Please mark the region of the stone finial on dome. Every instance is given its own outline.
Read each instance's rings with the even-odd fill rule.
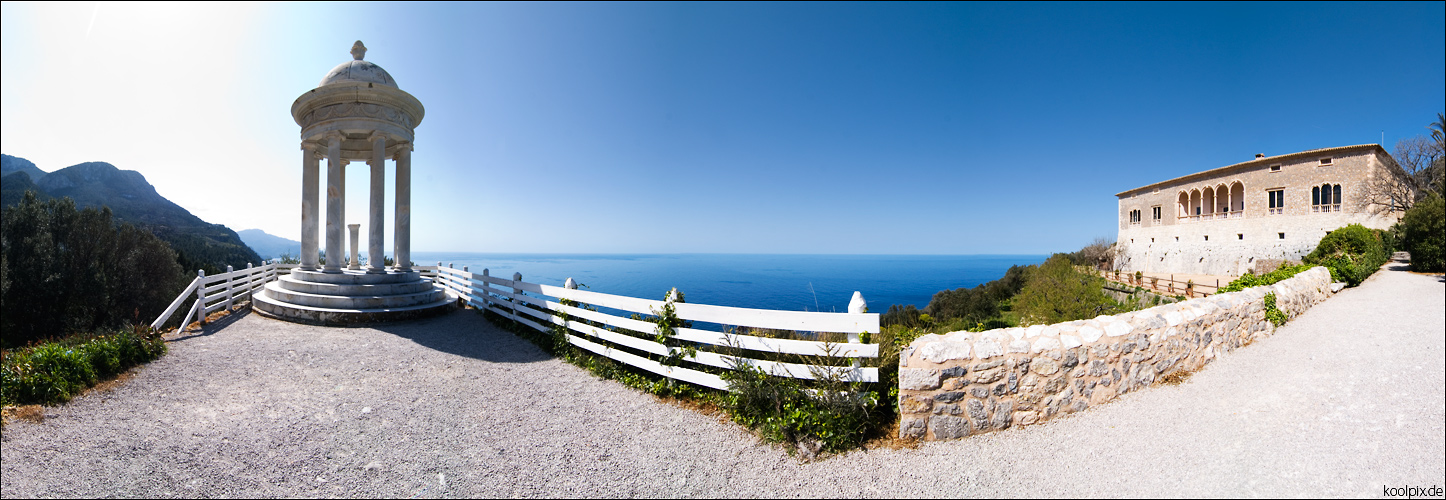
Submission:
[[[362,41],[358,40],[354,44],[350,52],[353,56],[355,60],[363,60],[365,54],[367,50]]]

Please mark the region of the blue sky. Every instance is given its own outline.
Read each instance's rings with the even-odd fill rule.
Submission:
[[[300,154],[290,104],[347,55],[354,40],[427,108],[414,153],[413,247],[419,251],[661,253],[1035,254],[1075,250],[1096,237],[1115,238],[1117,191],[1253,158],[1325,147],[1395,141],[1422,133],[1446,106],[1446,5],[1439,3],[1138,4],[571,4],[3,4],[3,152],[32,160],[45,171],[95,159],[142,172],[164,195],[211,222],[299,238]],[[347,220],[363,222],[366,201],[353,195]],[[365,193],[365,175],[354,175],[348,193]]]

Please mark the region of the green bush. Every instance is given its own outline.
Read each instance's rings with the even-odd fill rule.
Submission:
[[[1412,269],[1419,272],[1439,272],[1446,271],[1446,201],[1440,196],[1433,193],[1406,211],[1398,226],[1401,237],[1401,249],[1410,254]]]
[[[1103,279],[1091,274],[1078,272],[1064,254],[1055,254],[1030,274],[1019,295],[1014,298],[1014,306],[1022,320],[1020,324],[1050,324],[1081,319],[1085,319],[1116,312],[1117,304],[1103,292]]]
[[[1247,273],[1219,289],[1217,293],[1234,292],[1253,287],[1270,285],[1294,276],[1316,266],[1303,264],[1294,266],[1282,266],[1276,270],[1266,274],[1258,275]]]
[[[1383,265],[1390,257],[1391,249],[1387,247],[1387,238],[1383,237],[1383,231],[1365,228],[1359,224],[1353,224],[1330,232],[1319,243],[1316,249],[1303,259],[1305,263],[1325,266],[1330,270],[1333,280],[1346,282],[1351,287],[1357,286]]]
[[[734,421],[758,432],[765,440],[796,445],[808,449],[809,455],[818,451],[842,451],[858,445],[870,430],[878,400],[874,392],[865,390],[865,384],[845,382],[837,370],[814,369],[817,388],[809,388],[795,378],[773,376],[750,364],[742,363],[720,376],[729,383],[729,391],[723,398],[723,405]]]
[[[156,359],[167,351],[167,347],[158,334],[143,326],[106,335],[94,336],[78,336],[0,353],[0,405],[50,404],[62,403],[69,400],[97,382],[118,375],[133,366]]]

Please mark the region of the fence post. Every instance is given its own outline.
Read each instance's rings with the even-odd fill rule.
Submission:
[[[226,310],[228,311],[232,308],[233,294],[233,281],[234,283],[233,267],[229,265],[227,266],[226,285]]]
[[[483,281],[483,287],[481,295],[483,308],[490,308],[491,304],[492,304],[490,296],[486,289],[490,287],[490,282],[486,279],[491,276],[489,268],[484,268],[482,271]]]
[[[205,273],[203,269],[198,269],[197,273],[200,280],[196,291],[197,311],[197,321],[203,325],[206,324],[205,301]],[[180,328],[184,330],[185,324]]]
[[[849,304],[848,311],[851,314],[863,314],[867,312],[867,304],[860,291],[855,291]],[[852,365],[853,369],[851,376],[852,380],[857,380],[862,367],[862,363],[860,358],[856,356],[853,361]],[[857,344],[861,342],[861,334],[856,332],[848,334],[849,343],[853,344]]]
[[[522,276],[519,272],[515,272],[513,276],[513,297],[511,301],[512,315],[514,321],[517,321],[519,317],[517,311],[517,296],[521,295],[523,291],[517,287],[518,283],[522,281]]]
[[[254,281],[256,276],[256,272],[253,267],[252,263],[248,262],[247,267],[246,280],[245,285],[247,297],[249,299],[254,289],[255,285]]]
[[[565,281],[564,288],[572,290],[577,290],[577,285],[573,278],[569,277]],[[565,334],[571,334],[567,331],[570,327],[567,321],[565,321],[561,324],[563,325]],[[578,304],[579,308],[582,304]]]

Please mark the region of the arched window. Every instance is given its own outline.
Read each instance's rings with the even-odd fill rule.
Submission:
[[[1202,213],[1202,193],[1197,189],[1193,189],[1190,193],[1189,212],[1188,214],[1192,220],[1199,220],[1199,217]]]
[[[1202,215],[1202,219],[1208,220],[1213,217],[1215,205],[1215,190],[1211,187],[1207,187],[1202,191],[1201,208],[1200,215]]]
[[[1330,184],[1328,183],[1312,188],[1312,212],[1337,212],[1341,210],[1341,186],[1338,184]]]
[[[1243,213],[1245,202],[1245,189],[1242,183],[1237,181],[1231,185],[1230,192],[1231,213],[1230,218],[1241,217]]]

